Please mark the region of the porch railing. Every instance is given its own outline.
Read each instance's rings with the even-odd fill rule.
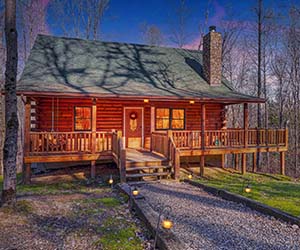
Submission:
[[[153,151],[161,154],[167,157],[169,156],[169,151],[168,144],[169,146],[168,136],[167,132],[152,132],[151,137],[151,151]]]
[[[45,154],[68,153],[91,153],[95,150],[95,153],[112,150],[112,132],[105,132],[100,132],[30,132],[30,140],[29,155],[40,154]],[[95,133],[95,140],[93,140],[93,133]]]
[[[286,147],[288,144],[288,133],[287,129],[250,129],[246,130],[242,129],[226,129],[222,130],[206,130],[204,133],[204,145],[202,145],[202,135],[201,131],[173,131],[172,134],[175,145],[179,148],[184,149],[194,148],[198,149],[205,148],[225,148],[248,147],[279,147],[277,146]]]

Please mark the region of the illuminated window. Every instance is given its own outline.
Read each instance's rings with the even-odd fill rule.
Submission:
[[[172,129],[184,129],[184,109],[172,109],[172,114],[171,125]]]
[[[75,107],[75,130],[91,130],[92,117],[91,116],[91,107]]]
[[[184,109],[177,109],[161,108],[157,108],[156,111],[156,128],[157,130],[170,129],[184,129],[185,125],[185,114]]]
[[[169,126],[170,118],[170,111],[169,109],[165,109],[159,108],[160,109],[156,109],[156,129],[169,129],[170,125]]]

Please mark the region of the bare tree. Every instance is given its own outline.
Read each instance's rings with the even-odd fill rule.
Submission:
[[[4,5],[2,6],[0,2],[0,90],[2,90],[4,86],[4,80],[5,60],[6,56],[5,55],[4,36]],[[4,121],[4,98],[0,93],[0,175],[4,174],[3,173],[3,154],[4,134],[5,130]]]
[[[163,44],[163,35],[160,29],[155,25],[149,25],[145,23],[141,25],[141,31],[143,40],[146,44],[155,46],[159,46]]]
[[[293,117],[292,115],[294,134],[293,132],[294,144],[294,166],[295,176],[297,173],[299,162],[299,138],[300,138],[299,134],[300,100],[300,40],[300,31],[299,33],[300,24],[299,20],[300,16],[299,11],[295,6],[290,9],[290,27],[288,33],[288,49],[290,61],[289,73],[290,77],[291,90],[292,90],[291,94],[293,106]]]
[[[55,13],[57,22],[56,24],[57,28],[61,29],[65,36],[69,36],[88,39],[95,40],[101,38],[101,24],[104,17],[105,12],[108,8],[109,4],[109,0],[75,0],[71,1],[65,0],[54,0],[49,4],[49,8],[51,12]]]
[[[187,22],[189,18],[190,12],[189,8],[187,7],[186,2],[185,0],[180,0],[180,2],[179,6],[176,11],[176,19],[172,22],[171,29],[170,40],[180,48],[182,48],[188,41],[190,37],[190,34],[188,33],[187,26]]]
[[[199,24],[200,38],[198,48],[198,50],[202,50],[203,46],[203,39],[205,34],[208,27],[208,23],[210,10],[211,0],[208,0],[207,5],[207,7],[204,14],[204,20],[203,24],[201,23]]]
[[[6,123],[5,140],[3,152],[4,158],[3,157],[4,175],[2,197],[2,205],[14,205],[16,201],[16,165],[17,143],[18,122],[17,111],[17,106],[16,83],[17,78],[18,56],[18,47],[16,23],[16,0],[5,0],[5,32],[7,52],[5,78],[5,119]]]

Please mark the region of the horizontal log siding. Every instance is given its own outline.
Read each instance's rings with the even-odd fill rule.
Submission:
[[[151,101],[147,104],[142,101],[118,100],[105,100],[97,99],[97,130],[110,131],[114,129],[123,131],[123,107],[144,107],[144,126],[145,146],[150,143],[151,127],[151,106],[155,106],[157,108],[184,108],[186,113],[186,130],[201,130],[201,104],[197,103],[192,105],[188,101],[166,102]],[[57,98],[54,98],[54,107],[55,111],[54,120],[54,131],[63,131],[61,132],[73,131],[74,127],[74,106],[92,106],[92,99],[84,99],[60,98],[57,103]],[[36,108],[36,131],[51,131],[52,125],[52,98],[38,98]],[[221,104],[206,104],[206,130],[220,129],[222,126],[222,113],[224,106]]]
[[[207,104],[206,107],[206,117],[205,126],[205,130],[212,130],[221,129],[223,120],[222,119],[222,113],[224,109],[224,105],[220,104]]]

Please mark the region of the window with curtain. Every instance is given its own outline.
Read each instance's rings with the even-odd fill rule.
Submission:
[[[74,114],[75,122],[75,130],[79,131],[90,130],[91,130],[92,118],[92,112],[91,107],[75,107],[75,116]]]
[[[156,111],[156,128],[157,130],[178,129],[184,129],[185,127],[185,113],[184,109],[177,109],[161,108],[157,108]]]

